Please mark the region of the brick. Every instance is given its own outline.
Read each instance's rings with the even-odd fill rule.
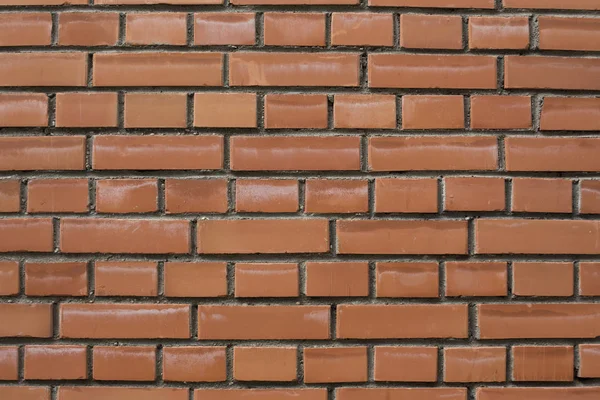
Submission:
[[[381,54],[368,54],[369,86],[373,88],[416,88],[473,89],[493,89],[497,88],[496,63],[496,57],[480,55],[440,55],[418,54]]]
[[[478,305],[479,339],[553,338],[593,338],[599,336],[600,328],[598,317],[600,310],[599,304],[583,303],[562,304],[550,303],[538,303],[534,304],[484,304]]]
[[[4,213],[19,212],[21,206],[20,191],[21,181],[14,179],[2,179],[0,182],[0,213]]]
[[[229,80],[231,86],[339,86],[350,87],[359,85],[359,59],[358,54],[352,53],[285,53],[271,52],[267,53],[253,52],[239,52],[230,54],[229,61]],[[0,57],[0,70],[2,72],[1,61]]]
[[[73,93],[58,93],[56,96],[56,127],[117,127],[117,93],[112,93],[77,92]]]
[[[52,305],[48,303],[27,304],[25,303],[2,303],[0,306],[0,319],[4,322],[0,327],[0,337],[20,337],[51,338],[53,327],[52,314]]]
[[[504,262],[447,262],[445,267],[446,275],[446,296],[456,297],[457,296],[507,296],[507,264]]]
[[[600,392],[597,387],[523,387],[495,388],[488,387],[477,389],[477,400],[494,400],[500,398],[504,400],[516,400],[525,398],[529,400],[592,400],[596,398]]]
[[[584,51],[596,51],[600,50],[600,18],[574,17],[538,16],[539,32],[539,48],[545,50],[561,50]]]
[[[494,0],[457,0],[450,2],[447,0],[369,0],[369,6],[381,6],[404,7],[437,8],[469,8],[494,9]]]
[[[312,347],[304,348],[304,382],[309,383],[353,382],[367,382],[367,350],[366,346],[358,346],[356,347],[336,347],[330,348]]]
[[[363,213],[368,212],[369,207],[368,202],[368,181],[364,180],[343,180],[321,179],[310,179],[306,181],[305,192],[306,200],[305,211],[311,213]]]
[[[444,350],[444,381],[447,382],[502,382],[506,381],[506,348],[502,347],[474,347],[470,348],[452,347],[446,347]]]
[[[374,377],[375,381],[397,382],[435,382],[437,379],[437,366],[438,348],[421,346],[417,347],[412,347],[403,346],[399,347],[389,346],[376,346],[374,349]]]
[[[392,46],[394,43],[393,30],[393,14],[363,13],[351,13],[335,12],[332,14],[331,27],[331,44],[335,46]]]
[[[236,263],[235,268],[235,297],[297,297],[299,294],[299,282],[298,265],[294,263]]]
[[[513,211],[522,212],[564,213],[569,213],[573,210],[572,197],[572,181],[565,179],[518,178],[514,178],[513,182],[512,203]]]
[[[553,9],[585,10],[598,10],[600,7],[594,0],[575,0],[568,2],[568,3],[562,0],[503,0],[504,7],[509,8],[530,8]]]
[[[439,296],[439,271],[438,264],[434,262],[377,262],[376,267],[376,296],[379,298],[435,298]]]
[[[578,377],[583,378],[595,378],[600,376],[600,351],[599,345],[595,344],[582,344],[578,345],[579,353],[578,359],[579,357]]]
[[[421,179],[393,178],[375,178],[375,211],[379,213],[434,213],[438,211],[438,193],[437,180],[428,178]]]
[[[188,382],[221,382],[226,380],[226,352],[224,346],[204,347],[195,346],[193,347],[165,347],[163,350],[163,376],[165,381]]]
[[[130,52],[126,53],[98,53],[94,54],[93,86],[222,86],[222,70],[223,56],[219,53],[199,53],[165,52],[155,53],[147,52],[139,53]]]
[[[0,139],[0,171],[16,171],[20,170],[24,171],[45,170],[85,170],[85,137],[81,136],[58,136],[16,137],[2,136]]]
[[[237,179],[235,185],[235,207],[237,212],[252,212],[275,213],[294,212],[298,211],[299,205],[299,189],[297,180],[269,179]]]
[[[526,16],[496,17],[480,17],[474,16],[469,18],[468,25],[468,37],[470,49],[525,49],[529,48],[529,18]]]
[[[593,90],[600,90],[600,60],[592,58],[541,56],[519,56],[507,55],[505,59],[505,89],[519,89],[524,88],[535,89]],[[572,72],[577,69],[576,75]]]
[[[194,45],[254,45],[256,32],[255,25],[255,13],[219,13],[203,12],[194,14]]]
[[[465,117],[463,96],[432,95],[428,96],[420,95],[406,95],[402,97],[402,129],[465,129]]]
[[[107,179],[96,181],[96,211],[100,213],[115,213],[119,214],[128,213],[146,213],[158,211],[157,198],[158,200],[158,187],[156,179]]]
[[[152,381],[155,379],[156,365],[156,350],[154,346],[94,346],[93,351],[93,379],[100,381]]]
[[[296,400],[327,400],[327,388],[309,388],[297,389],[287,388],[285,389],[198,389],[194,390],[194,400],[278,400],[284,398],[292,398]],[[261,1],[278,1],[276,0],[258,0]],[[237,0],[240,1],[253,1],[251,0]],[[339,0],[325,0],[328,1],[341,1]],[[286,1],[294,1],[292,0],[283,0]]]
[[[59,14],[58,35],[58,44],[72,46],[113,46],[117,44],[119,33],[119,13],[97,12],[65,12]]]
[[[325,137],[297,136],[279,137],[234,136],[231,140],[231,169],[237,171],[264,171],[329,170],[336,171],[360,169],[360,138],[351,136]]]
[[[513,364],[512,377],[514,381],[572,381],[574,373],[574,352],[572,346],[514,346],[512,350]]]
[[[477,219],[475,223],[476,248],[475,252],[479,254],[501,254],[505,253],[518,254],[596,254],[600,249],[600,244],[595,239],[595,234],[600,234],[598,221],[548,220],[500,219]]]
[[[12,93],[0,94],[0,127],[42,127],[48,125],[48,97],[44,94]],[[0,15],[0,27],[2,23],[2,15]]]
[[[397,339],[420,338],[467,338],[468,324],[467,305],[461,304],[451,304],[437,305],[423,304],[395,305],[338,305],[337,310],[337,337],[343,339]],[[390,321],[411,321],[411,324],[391,324]]]
[[[573,295],[574,273],[573,263],[559,262],[513,262],[513,294],[520,296],[560,296],[567,297]]]
[[[257,381],[288,382],[295,381],[297,376],[297,347],[249,347],[235,346],[233,356],[233,376],[236,381]]]
[[[50,13],[5,13],[0,16],[0,46],[46,46],[51,44],[51,39],[52,21]]]
[[[52,220],[49,218],[8,218],[4,219],[0,219],[0,252],[16,252],[20,251],[33,252],[50,252],[54,249],[53,242],[53,235]]]
[[[228,208],[227,193],[227,181],[223,179],[165,179],[165,209],[168,214],[189,213],[222,213],[226,212]]]
[[[325,46],[325,13],[290,13],[268,12],[264,14],[264,44],[278,46]]]
[[[382,220],[378,221],[366,220],[339,220],[337,224],[338,252],[342,254],[467,254],[467,226],[466,221],[428,221],[406,220]]]
[[[182,128],[187,126],[187,98],[186,94],[180,93],[125,93],[124,120],[124,124],[125,128],[164,128],[175,127]]]
[[[334,128],[362,129],[392,129],[396,128],[396,97],[392,95],[362,94],[340,94],[334,96]]]
[[[0,381],[9,380],[18,380],[18,346],[0,346]],[[2,389],[0,386],[0,394],[2,394]]]
[[[131,219],[101,218],[65,218],[60,221],[60,251],[66,253],[146,253],[150,254],[173,253],[188,253],[190,249],[190,232],[189,221],[183,220]]]
[[[276,219],[257,219],[255,220],[204,220],[198,221],[197,245],[199,253],[247,254],[260,253],[321,253],[329,251],[329,232],[328,221],[323,219],[290,219],[286,220]]]
[[[0,261],[0,296],[9,296],[18,294],[20,290],[19,263],[10,261]]]
[[[87,375],[86,356],[86,346],[64,345],[27,345],[24,350],[24,378],[34,380],[77,380],[86,379]]]
[[[90,304],[62,303],[59,310],[60,322],[60,338],[83,338],[108,339],[119,338],[142,339],[171,338],[190,338],[189,328],[190,306],[182,304],[158,304],[98,303]]]
[[[368,156],[369,167],[370,171],[411,171],[444,170],[496,170],[498,147],[496,138],[488,136],[474,137],[418,136],[407,136],[405,137],[375,137],[369,138]]]
[[[326,128],[328,124],[327,96],[319,94],[267,94],[265,97],[265,117],[265,128],[270,129],[299,128],[311,129],[320,128]]]
[[[256,95],[252,93],[196,93],[194,96],[194,126],[203,127],[212,127],[221,128],[225,127],[250,128],[257,126],[257,104]]]
[[[27,262],[25,265],[25,294],[29,296],[87,296],[88,292],[88,286],[87,265],[83,262],[63,262],[43,263]]]
[[[307,4],[306,0],[233,0],[231,4],[242,5],[300,5]],[[331,5],[354,4],[358,4],[358,0],[311,0],[309,4],[314,5]]]
[[[87,83],[87,58],[85,53],[48,53],[36,52],[34,53],[6,53],[0,54],[0,86],[85,86]]]
[[[156,4],[185,5],[218,5],[223,4],[223,0],[97,0],[94,4],[115,5],[151,5]]]
[[[445,186],[444,209],[448,211],[500,211],[505,209],[505,182],[503,178],[471,177],[445,177],[444,182]]]
[[[27,209],[28,213],[42,213],[46,212],[59,213],[80,213],[87,212],[89,208],[89,188],[87,179],[68,178],[66,179],[33,179],[28,182],[27,189]]]
[[[446,387],[442,388],[389,388],[382,387],[378,388],[336,388],[336,398],[339,400],[358,400],[367,398],[371,400],[401,400],[405,399],[434,400],[465,400],[467,395],[466,388],[450,388]]]
[[[600,263],[586,262],[581,262],[579,269],[580,294],[583,296],[600,296]]]
[[[521,137],[511,137],[505,139],[506,155],[506,171],[600,171],[600,159],[596,156],[600,150],[600,140],[595,138],[561,137],[541,137],[537,138]]]
[[[458,15],[437,15],[415,14],[400,14],[400,46],[406,48],[452,49],[462,49],[463,45],[463,35],[462,18]]]
[[[600,130],[600,98],[577,98],[555,97],[545,97],[541,114],[540,129],[551,131],[559,130],[576,131],[595,131]]]
[[[164,44],[169,45],[185,45],[187,40],[186,13],[167,13],[153,12],[151,13],[128,13],[126,17],[126,32],[125,39],[126,43],[136,45]]]
[[[280,340],[289,339],[329,339],[330,311],[330,306],[293,306],[277,305],[259,306],[198,305],[198,338],[202,340],[211,340],[240,339],[247,340],[276,339]]]
[[[369,293],[369,267],[367,262],[307,262],[305,267],[306,269],[306,295],[313,297],[366,297]]]
[[[50,387],[36,386],[0,386],[0,395],[4,398],[10,399],[29,400],[50,400]]]
[[[95,264],[95,296],[156,296],[158,293],[158,280],[157,265],[155,262],[133,261],[124,262],[98,261]]]
[[[530,96],[515,96],[475,95],[471,97],[471,129],[532,129],[532,124],[531,100]]]
[[[225,263],[217,262],[167,262],[164,266],[164,295],[170,297],[219,297],[227,295],[227,271]]]
[[[93,145],[92,165],[95,170],[125,170],[129,169],[138,170],[189,170],[220,169],[223,164],[223,136],[165,136],[95,136]]]
[[[118,400],[187,400],[189,397],[187,388],[155,387],[144,387],[100,386],[78,386],[76,387],[62,386],[58,388],[58,398],[61,400],[101,400],[105,399]]]

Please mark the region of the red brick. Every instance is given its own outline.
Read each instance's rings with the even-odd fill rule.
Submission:
[[[309,383],[351,382],[367,382],[367,350],[366,346],[358,346],[356,347],[334,347],[330,348],[314,347],[304,348],[304,382]]]
[[[0,46],[39,46],[50,45],[51,41],[52,20],[50,13],[4,13],[0,15]]]
[[[18,212],[21,206],[20,191],[21,181],[14,179],[2,179],[0,182],[0,213],[5,213]]]
[[[91,92],[87,93],[82,92],[78,93],[58,93],[56,96],[56,127],[117,127],[117,93],[97,93]]]
[[[15,381],[18,380],[18,346],[0,346],[0,381],[11,380]],[[0,394],[2,394],[2,389],[0,386]]]
[[[574,351],[572,346],[513,346],[512,351],[513,362],[512,379],[515,381],[560,381],[568,382],[573,380],[574,370]]]
[[[306,295],[313,297],[366,297],[369,293],[369,267],[367,262],[306,262]]]
[[[580,294],[583,296],[600,296],[600,263],[588,262],[581,262],[579,270]]]
[[[596,157],[600,149],[600,138],[559,137],[510,137],[505,139],[506,165],[506,171],[600,171],[600,158]]]
[[[60,227],[60,250],[65,253],[144,253],[153,254],[168,253],[190,253],[190,230],[189,221],[185,220],[127,219],[105,218],[66,218],[61,220]]]
[[[87,265],[83,262],[63,262],[43,263],[27,262],[25,265],[25,294],[29,296],[87,296],[88,292],[88,286]]]
[[[439,296],[439,272],[438,263],[432,262],[378,262],[376,265],[376,297],[405,298],[435,298]]]
[[[117,44],[119,32],[119,13],[90,12],[66,12],[59,14],[58,41],[59,45],[92,46],[113,46]]]
[[[163,376],[165,381],[188,382],[220,382],[226,380],[226,356],[225,347],[220,346],[208,347],[195,347],[165,347],[163,351]]]
[[[0,326],[0,337],[20,337],[51,338],[53,329],[52,305],[48,303],[27,304],[25,303],[2,303],[0,306],[0,319],[4,322]]]
[[[298,265],[293,263],[236,263],[235,268],[235,297],[297,297],[299,293],[299,282]]]
[[[27,212],[32,213],[52,212],[55,213],[80,213],[87,212],[89,207],[89,188],[87,179],[33,179],[28,182],[27,189]]]
[[[0,171],[18,171],[49,170],[53,171],[60,170],[85,170],[85,137],[81,136],[17,137],[4,136],[0,138]]]
[[[78,380],[87,378],[86,351],[86,346],[56,345],[27,345],[24,351],[24,378],[30,380]]]
[[[429,221],[407,220],[338,220],[337,225],[338,250],[339,254],[467,254],[467,226],[466,221]]]
[[[574,0],[567,2],[563,0],[503,0],[504,7],[509,8],[531,8],[554,9],[584,10],[597,10],[600,8],[594,0]]]
[[[246,340],[257,339],[329,339],[330,311],[329,306],[296,306],[292,305],[246,306],[211,305],[198,305],[198,339],[206,340],[242,339]]]
[[[418,95],[406,95],[402,97],[402,129],[465,129],[465,124],[464,101],[463,96],[430,95],[428,96]]]
[[[392,129],[396,128],[396,97],[392,95],[362,94],[343,94],[334,96],[334,128],[364,129]]]
[[[353,46],[357,45],[376,46],[392,46],[394,41],[393,32],[393,14],[366,13],[349,13],[335,12],[332,14],[331,31],[331,43],[335,46]]]
[[[456,388],[443,387],[429,388],[390,388],[381,387],[377,388],[336,388],[336,399],[341,400],[359,400],[368,398],[370,400],[397,400],[412,399],[435,400],[465,400],[467,395],[467,389],[458,387]],[[374,1],[383,1],[381,0],[371,0]]]
[[[292,398],[296,400],[327,400],[327,388],[305,388],[297,389],[289,388],[287,389],[198,389],[194,390],[194,400],[238,400],[242,399],[247,400],[278,400],[284,398]],[[273,2],[279,0],[258,0],[266,2]],[[255,0],[236,0],[239,1],[257,1]],[[342,1],[340,0],[325,0],[328,1]],[[282,0],[285,1],[295,1],[293,0]]]
[[[251,45],[255,44],[255,13],[219,13],[203,12],[194,14],[194,41],[195,45]]]
[[[257,127],[257,104],[256,95],[251,93],[196,93],[194,97],[194,126],[222,128],[226,127],[247,128]]]
[[[503,178],[471,177],[449,177],[444,178],[445,188],[445,200],[444,209],[448,211],[499,211],[505,209],[505,182]]]
[[[30,400],[50,400],[51,396],[50,391],[50,387],[36,386],[0,386],[0,396],[7,399]]]
[[[5,219],[0,219],[0,252],[16,252],[20,251],[35,252],[51,252],[53,249],[53,233],[52,220],[49,218],[7,218]]]
[[[572,182],[567,179],[516,178],[515,178],[513,180],[512,205],[513,211],[520,212],[564,213],[569,213],[573,210],[572,197]]]
[[[326,128],[328,123],[327,96],[319,94],[267,94],[265,97],[265,129],[302,128],[311,129],[318,128]]]
[[[458,15],[436,15],[414,14],[402,14],[400,17],[400,45],[405,48],[455,49],[462,49],[463,45],[463,35],[462,18]]]
[[[578,346],[579,350],[579,360],[578,377],[583,378],[596,378],[600,376],[600,349],[599,345],[595,344],[581,344]]]
[[[264,14],[264,41],[265,45],[283,46],[325,46],[325,13],[288,13],[268,12]]]
[[[187,40],[186,13],[167,13],[153,12],[151,13],[129,13],[126,17],[126,32],[125,39],[126,43],[137,45],[164,44],[171,45],[185,45]]]
[[[589,51],[596,51],[600,50],[600,21],[596,18],[578,17],[538,16],[539,32],[539,48],[545,50],[566,50]]]
[[[234,379],[241,381],[269,381],[286,382],[295,381],[297,376],[297,349],[294,347],[249,347],[235,346],[234,351],[233,363],[234,367],[233,372]]]
[[[530,96],[507,96],[485,95],[476,95],[471,97],[471,129],[530,129],[532,125],[531,100]]]
[[[42,127],[48,125],[48,97],[44,94],[10,93],[0,94],[0,127]],[[0,27],[2,23],[2,15],[0,15]]]
[[[375,381],[400,382],[435,382],[437,379],[437,363],[438,351],[437,347],[376,346],[374,350],[374,377]]]
[[[521,296],[563,296],[565,297],[573,295],[574,272],[573,263],[545,262],[515,262],[513,265],[513,294]]]
[[[378,304],[376,305],[338,305],[337,310],[337,337],[343,339],[381,339],[426,338],[466,338],[468,334],[468,316],[466,304],[453,304],[433,305],[429,304],[389,305]],[[408,324],[389,323],[390,321],[412,321]]]
[[[197,237],[198,253],[248,254],[261,253],[323,253],[329,251],[329,232],[328,221],[324,219],[264,219],[246,220],[235,219],[231,220],[198,220]]]
[[[157,387],[137,387],[107,386],[78,386],[74,387],[64,386],[58,387],[58,398],[61,400],[101,400],[105,399],[118,400],[188,400],[189,396],[189,391],[185,388]],[[128,0],[119,0],[123,2]]]
[[[223,179],[166,179],[165,186],[166,212],[170,214],[187,213],[222,213],[226,212],[228,208],[227,191],[227,181]]]
[[[125,121],[124,119],[125,128],[153,128],[186,127],[187,123],[187,96],[182,93],[127,93],[125,96]]]
[[[600,130],[600,98],[577,98],[545,97],[541,113],[540,130],[592,131]]]
[[[428,178],[418,179],[396,178],[375,178],[375,211],[379,213],[434,213],[438,211],[438,193],[437,180]]]
[[[369,0],[369,6],[383,6],[406,7],[418,7],[423,8],[427,7],[436,8],[469,8],[494,9],[494,0],[457,0],[450,2],[447,0]]]
[[[294,212],[298,211],[299,205],[299,189],[297,180],[269,179],[237,179],[235,184],[236,206],[236,211],[241,212],[254,212],[275,213]]]
[[[156,179],[108,179],[96,181],[96,211],[100,213],[147,213],[157,211],[158,186]]]
[[[83,338],[102,339],[126,338],[137,339],[176,338],[182,339],[190,337],[189,327],[190,315],[190,306],[186,304],[98,303],[90,304],[62,303],[60,307],[60,338]]]
[[[446,296],[507,296],[507,278],[508,280],[507,265],[505,262],[447,262],[445,266],[446,276]]]
[[[227,271],[225,263],[215,262],[167,262],[164,266],[164,295],[170,297],[219,297],[227,295]]]
[[[18,294],[20,290],[19,263],[10,261],[0,261],[0,296],[9,296]]]
[[[93,376],[94,380],[103,381],[152,381],[155,379],[156,363],[156,350],[154,346],[95,346],[93,350]]]
[[[527,16],[495,17],[476,17],[474,16],[469,18],[468,27],[469,49],[527,49],[529,46],[529,19]]]
[[[444,382],[461,382],[465,383],[476,382],[502,382],[506,381],[506,362],[507,364],[506,348],[502,347],[473,347],[469,348],[453,347],[446,347],[444,350]]]
[[[158,281],[157,264],[152,262],[134,261],[125,262],[97,261],[95,264],[95,296],[156,296],[158,293]]]
[[[368,211],[368,182],[365,180],[357,180],[310,179],[306,181],[305,192],[306,200],[305,211],[309,213],[363,213]]]
[[[595,58],[567,57],[541,56],[523,56],[509,55],[504,58],[505,80],[504,86],[508,89],[553,89],[576,90],[600,90],[600,60]],[[572,72],[577,69],[577,74]]]

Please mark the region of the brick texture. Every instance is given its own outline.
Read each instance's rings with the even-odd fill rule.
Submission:
[[[0,400],[600,400],[600,47],[600,0],[0,0]]]

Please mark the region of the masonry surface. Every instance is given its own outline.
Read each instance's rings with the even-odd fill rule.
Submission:
[[[0,0],[0,400],[600,400],[600,115],[600,0],[224,0]]]

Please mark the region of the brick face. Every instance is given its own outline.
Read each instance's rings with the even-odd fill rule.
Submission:
[[[600,0],[0,0],[0,400],[598,400],[600,396],[600,98]]]

